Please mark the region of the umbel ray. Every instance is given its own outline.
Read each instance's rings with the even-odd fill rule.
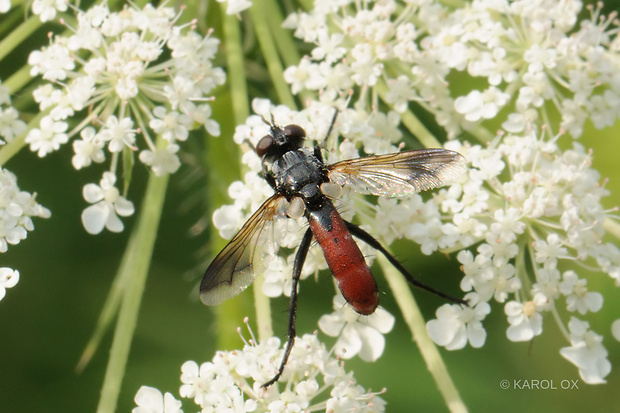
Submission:
[[[361,315],[370,315],[377,309],[379,299],[377,284],[353,236],[363,241],[383,254],[402,274],[410,284],[455,303],[468,304],[463,300],[443,293],[416,280],[403,265],[370,234],[356,225],[343,219],[335,208],[332,199],[342,187],[347,186],[358,192],[380,196],[404,196],[441,186],[462,174],[466,170],[464,157],[456,152],[443,149],[426,149],[405,151],[391,154],[370,156],[326,164],[322,155],[320,145],[315,144],[313,148],[302,147],[306,134],[304,129],[297,125],[277,126],[272,116],[271,122],[262,118],[271,130],[253,148],[262,161],[262,174],[275,193],[262,204],[212,262],[204,274],[200,287],[201,300],[208,305],[216,305],[243,292],[254,281],[256,262],[263,259],[262,238],[275,218],[284,213],[292,218],[307,217],[309,226],[302,238],[294,259],[289,309],[288,338],[278,372],[262,387],[267,387],[276,382],[282,374],[293,346],[296,334],[297,292],[303,266],[313,239],[321,246],[328,265],[345,300]],[[330,135],[338,114],[336,110],[325,139]],[[282,208],[283,199],[288,207]]]

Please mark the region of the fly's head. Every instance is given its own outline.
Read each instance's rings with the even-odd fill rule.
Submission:
[[[302,147],[306,134],[305,130],[301,126],[292,124],[282,127],[276,125],[273,121],[273,114],[271,123],[264,118],[262,120],[270,126],[271,132],[260,139],[255,147],[255,152],[262,160],[263,176],[275,190],[276,188],[275,178],[272,168],[275,161],[283,157],[285,153],[296,150]]]
[[[271,132],[260,139],[255,148],[257,155],[263,159],[263,162],[271,163],[277,158],[281,157],[284,153],[301,148],[306,137],[306,132],[301,126],[292,124],[281,128],[274,123],[269,121],[262,119],[271,127]]]

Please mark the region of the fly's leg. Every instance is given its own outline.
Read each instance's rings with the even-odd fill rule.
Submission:
[[[339,112],[337,108],[336,108],[328,129],[324,139],[318,144],[315,140],[314,147],[314,154],[316,158],[320,160],[321,163],[324,163],[323,157],[320,149],[325,149],[328,137],[331,135],[334,126]]]
[[[422,283],[414,278],[400,262],[371,235],[355,224],[345,221],[347,227],[351,234],[355,236],[383,254],[393,266],[399,270],[410,284],[414,286],[422,289],[447,300],[459,304],[468,305],[467,301],[444,293]]]
[[[297,288],[301,275],[301,271],[311,244],[313,234],[309,228],[304,235],[295,257],[293,269],[293,273],[290,298],[289,311],[288,333],[288,337],[283,356],[277,373],[273,378],[261,387],[266,388],[278,381],[282,374],[291,352],[296,336],[296,322],[297,300]]]

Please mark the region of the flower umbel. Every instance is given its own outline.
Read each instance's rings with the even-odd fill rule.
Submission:
[[[52,215],[49,210],[36,202],[35,196],[25,191],[21,191],[17,184],[17,180],[15,175],[6,169],[0,168],[0,253],[8,251],[8,245],[15,245],[27,237],[28,231],[32,231],[35,227],[32,221],[32,217],[48,218]]]
[[[297,336],[290,359],[280,380],[266,389],[261,386],[273,377],[279,365],[283,352],[278,338],[273,337],[258,344],[252,339],[242,349],[229,352],[218,351],[211,362],[199,364],[193,361],[187,361],[182,365],[181,386],[179,392],[181,397],[191,399],[204,411],[273,412],[296,412],[308,410],[317,411],[343,411],[382,412],[385,408],[385,403],[378,393],[367,392],[356,382],[351,373],[346,372],[343,363],[331,357],[324,344],[319,341],[316,335]],[[147,391],[151,397],[149,402],[161,406],[162,398],[160,391],[143,386],[135,397],[138,403],[138,395],[146,397]],[[177,409],[174,399],[170,396],[170,404]]]
[[[419,244],[424,255],[439,250],[457,253],[465,275],[460,287],[477,295],[474,311],[463,315],[458,307],[443,306],[428,327],[437,342],[454,350],[469,343],[478,348],[486,338],[481,321],[491,308],[483,304],[494,300],[504,304],[510,340],[523,341],[542,334],[543,316],[557,313],[558,306],[565,305],[568,311],[588,314],[602,309],[602,295],[587,289],[583,268],[607,274],[620,286],[620,253],[615,243],[604,242],[605,222],[617,220],[616,211],[603,209],[601,201],[608,193],[597,171],[591,167],[591,155],[578,142],[565,142],[569,134],[578,140],[588,118],[598,129],[615,124],[620,116],[620,94],[617,87],[618,47],[617,13],[602,17],[600,4],[590,9],[590,16],[580,21],[581,2],[526,1],[502,2],[478,0],[457,8],[433,2],[408,3],[403,7],[392,1],[328,7],[318,1],[312,10],[290,14],[285,24],[314,49],[284,73],[293,93],[314,92],[323,103],[350,99],[354,109],[370,114],[384,103],[391,112],[401,113],[413,133],[423,137],[428,132],[415,125],[409,103],[413,101],[432,114],[451,140],[466,131],[483,145],[457,141],[447,142],[446,147],[464,154],[472,168],[460,182],[425,202],[417,196],[402,200],[380,200],[377,206],[358,208],[355,216],[387,240],[405,237]],[[386,128],[383,143],[363,144],[366,153],[394,150],[400,135]],[[362,122],[358,127],[338,126],[338,133],[358,144],[368,125]],[[562,318],[554,316],[569,343],[573,342]],[[451,79],[458,79],[459,88],[451,88]]]
[[[209,95],[215,87],[225,82],[224,71],[211,64],[220,41],[209,34],[205,37],[198,34],[192,25],[176,26],[179,15],[171,8],[162,6],[155,8],[148,3],[142,10],[131,4],[119,13],[110,11],[105,3],[83,11],[76,9],[77,27],[67,26],[72,35],[52,37],[50,45],[30,54],[31,76],[40,76],[51,83],[39,86],[34,92],[34,99],[47,114],[40,122],[40,128],[31,129],[25,141],[42,158],[71,140],[75,154],[71,163],[77,169],[89,167],[93,163],[109,162],[108,173],[116,175],[121,158],[124,166],[133,165],[134,152],[139,151],[138,159],[158,176],[176,172],[181,164],[178,156],[179,142],[187,140],[190,130],[201,126],[214,136],[219,135],[219,125],[210,118]],[[41,12],[41,19],[54,18],[56,10],[65,11],[50,4],[49,10]],[[87,230],[92,233],[100,233],[101,224],[93,225],[93,219],[82,220],[91,223]],[[104,227],[112,231],[122,230],[122,226],[108,222]],[[161,136],[163,143],[157,144],[156,136]],[[68,123],[78,123],[69,131]]]

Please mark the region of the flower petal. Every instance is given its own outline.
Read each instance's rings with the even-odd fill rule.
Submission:
[[[91,234],[99,234],[103,229],[106,223],[108,216],[110,212],[108,208],[102,203],[97,203],[86,208],[82,213],[81,217],[83,225],[87,232]]]

